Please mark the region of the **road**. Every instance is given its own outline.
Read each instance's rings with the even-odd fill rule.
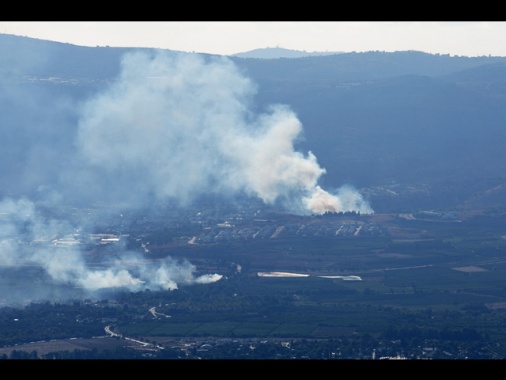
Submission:
[[[153,344],[136,339],[131,338],[123,336],[122,334],[115,333],[115,332],[111,330],[111,326],[109,325],[105,327],[105,332],[112,337],[116,337],[137,343],[145,347],[150,346],[158,348],[162,348],[163,347],[155,346]]]

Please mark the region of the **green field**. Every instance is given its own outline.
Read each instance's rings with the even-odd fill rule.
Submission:
[[[173,293],[152,295],[159,305],[158,311],[172,316],[168,319],[132,324],[128,323],[117,326],[123,333],[144,336],[290,337],[329,338],[367,334],[378,337],[399,330],[420,329],[424,331],[458,331],[469,329],[489,338],[505,344],[506,306],[506,240],[501,237],[506,234],[506,225],[502,216],[481,216],[460,222],[449,222],[393,220],[387,222],[387,228],[396,233],[389,237],[266,239],[260,241],[238,242],[180,251],[192,261],[205,257],[219,257],[221,265],[231,262],[241,264],[241,272],[230,270],[231,266],[226,266],[224,278],[216,283],[203,286],[184,287]],[[310,275],[306,277],[262,277],[257,274],[264,271],[287,272]],[[338,278],[324,278],[320,276],[351,276],[359,276],[361,281],[348,281]],[[414,237],[404,239],[403,233]]]

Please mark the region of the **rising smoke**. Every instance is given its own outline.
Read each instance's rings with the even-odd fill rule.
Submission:
[[[91,201],[113,199],[142,206],[152,200],[171,200],[186,206],[202,195],[211,194],[226,196],[244,195],[260,199],[267,204],[280,204],[290,212],[303,215],[353,211],[372,214],[372,208],[352,186],[344,186],[331,195],[317,184],[326,170],[320,167],[314,154],[296,152],[293,145],[302,132],[302,126],[294,112],[284,105],[272,105],[265,113],[258,115],[251,111],[256,87],[228,58],[207,58],[194,54],[168,54],[157,50],[151,53],[135,52],[124,56],[119,77],[111,85],[75,109],[77,132],[64,167],[61,162],[55,183],[42,186],[45,203],[79,198]],[[195,276],[196,267],[187,261],[177,261],[170,258],[152,263],[138,253],[121,250],[101,268],[89,268],[78,244],[56,249],[50,242],[56,237],[75,234],[82,226],[69,222],[41,217],[33,202],[27,199],[5,198],[0,204],[0,258],[2,267],[40,266],[55,284],[69,285],[89,292],[110,288],[173,290],[180,284],[208,283],[220,280],[221,274]]]
[[[79,125],[78,145],[81,160],[90,165],[104,177],[114,178],[115,183],[130,182],[129,191],[142,200],[149,191],[159,198],[174,198],[181,202],[190,202],[202,193],[231,194],[242,193],[257,197],[270,204],[280,201],[289,211],[300,214],[355,211],[370,214],[372,210],[359,194],[349,186],[332,195],[317,185],[319,179],[326,171],[318,165],[315,155],[310,152],[306,155],[294,150],[294,143],[302,131],[302,126],[294,112],[284,105],[273,105],[265,114],[255,115],[250,111],[255,91],[255,85],[240,72],[233,62],[224,57],[205,59],[198,55],[170,55],[159,52],[152,56],[142,53],[128,55],[124,58],[120,78],[109,89],[91,100],[85,105]]]

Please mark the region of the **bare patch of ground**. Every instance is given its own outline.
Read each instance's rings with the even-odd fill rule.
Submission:
[[[456,270],[464,272],[469,272],[467,273],[474,272],[483,272],[487,271],[486,269],[479,267],[470,265],[470,266],[451,268],[454,270]]]
[[[410,255],[399,253],[383,253],[382,252],[381,257],[386,258],[408,258],[413,256],[411,255]]]
[[[505,309],[506,307],[506,302],[499,302],[495,303],[490,303],[486,304],[486,307],[489,309]]]
[[[53,352],[81,350],[88,350],[97,349],[98,351],[114,349],[118,347],[139,347],[140,345],[130,341],[114,338],[104,336],[95,338],[85,339],[78,338],[74,339],[43,341],[4,347],[0,347],[0,355],[6,354],[8,357],[13,350],[31,353],[36,350],[38,357]]]

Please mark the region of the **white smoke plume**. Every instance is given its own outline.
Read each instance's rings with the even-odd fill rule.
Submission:
[[[349,212],[353,211],[366,214],[372,214],[373,210],[363,198],[362,195],[349,185],[345,185],[338,189],[337,195],[332,195],[325,191],[320,186],[316,186],[311,195],[303,199],[308,209],[317,214],[323,214],[326,212]]]
[[[373,210],[358,193],[349,186],[332,195],[318,186],[318,180],[326,171],[318,165],[316,157],[310,152],[305,155],[294,150],[294,143],[302,132],[302,126],[294,112],[284,105],[274,105],[265,113],[256,116],[251,109],[256,86],[238,70],[232,61],[224,57],[206,59],[199,55],[171,55],[161,50],[151,55],[139,52],[124,56],[121,74],[116,82],[105,91],[92,99],[85,105],[79,125],[78,145],[80,157],[95,174],[119,184],[128,184],[128,195],[142,200],[148,193],[160,198],[172,198],[184,203],[206,193],[223,194],[246,194],[257,197],[270,204],[280,202],[291,212],[303,214],[348,211],[369,213]]]
[[[25,183],[18,188],[32,188],[38,183],[39,202],[47,204],[78,200],[98,202],[114,201],[127,203],[133,207],[144,206],[154,199],[175,201],[181,205],[189,204],[200,196],[211,194],[227,196],[245,195],[258,198],[267,204],[281,204],[290,212],[300,214],[355,211],[362,213],[373,213],[372,209],[355,189],[345,185],[332,194],[319,187],[319,178],[326,173],[312,152],[300,153],[293,146],[302,133],[302,126],[296,114],[286,105],[273,105],[260,115],[252,111],[256,86],[226,57],[206,57],[194,54],[171,54],[161,51],[131,53],[124,57],[120,74],[112,84],[80,105],[58,97],[58,107],[44,107],[44,112],[31,112],[39,108],[30,103],[24,115],[12,125],[10,113],[3,124],[16,132],[18,124],[31,131],[32,118],[39,120],[38,134],[24,133],[19,136],[24,145],[15,149],[26,149],[31,154],[19,178]],[[55,239],[74,235],[81,227],[68,221],[43,217],[30,199],[3,198],[0,202],[0,272],[7,268],[41,268],[50,282],[92,292],[102,289],[125,288],[134,291],[146,289],[175,290],[179,285],[210,283],[222,279],[220,274],[196,275],[196,267],[186,260],[178,261],[169,258],[152,262],[135,252],[121,251],[100,266],[90,266],[78,243],[61,247],[50,243]],[[25,111],[24,96],[15,96],[17,108]],[[64,160],[52,151],[53,145],[64,150]],[[17,167],[4,165],[9,176],[17,171]],[[41,297],[45,296],[39,284],[30,289],[35,294],[38,290]],[[47,148],[34,148],[43,139]],[[16,146],[8,141],[2,147],[9,149]],[[75,120],[77,130],[69,128]],[[93,225],[98,220],[86,220]]]
[[[195,275],[196,267],[186,260],[178,261],[169,257],[156,261],[148,261],[136,252],[121,251],[115,259],[102,264],[103,268],[92,268],[86,261],[76,239],[76,245],[59,246],[50,243],[60,237],[67,236],[76,229],[65,221],[48,220],[39,215],[34,204],[30,201],[25,199],[15,200],[8,198],[0,202],[0,268],[38,266],[42,268],[54,283],[74,287],[82,288],[89,291],[111,288],[125,288],[135,292],[146,289],[155,290],[173,290],[178,288],[178,284],[188,285],[214,282],[220,280],[222,276],[217,274],[199,276]]]

